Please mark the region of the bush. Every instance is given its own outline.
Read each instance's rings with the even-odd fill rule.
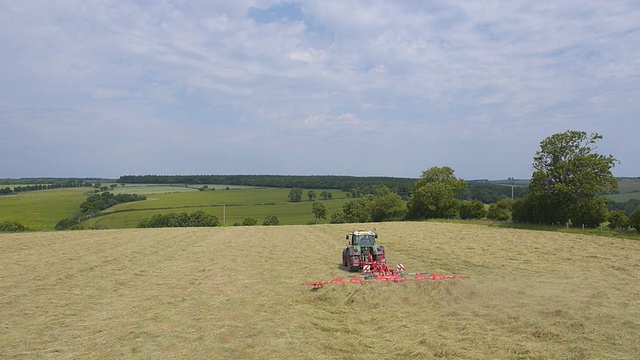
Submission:
[[[0,232],[21,232],[28,231],[29,229],[23,225],[17,222],[13,221],[6,221],[2,223],[0,223]]]
[[[77,219],[71,218],[64,218],[56,223],[55,228],[57,230],[67,230],[76,229],[79,227],[79,223]]]
[[[266,226],[273,225],[279,225],[279,220],[277,216],[275,215],[268,215],[264,220],[262,224],[262,225]]]
[[[461,202],[460,207],[460,219],[480,219],[484,218],[487,212],[484,208],[484,204],[481,201],[476,200],[472,201],[465,201]]]
[[[503,221],[507,221],[511,218],[510,211],[512,207],[512,201],[509,199],[502,199],[495,203],[496,204],[491,204],[487,213],[487,218],[491,220]]]
[[[241,223],[234,223],[233,226],[253,226],[257,225],[258,221],[256,218],[250,217],[245,217]]]

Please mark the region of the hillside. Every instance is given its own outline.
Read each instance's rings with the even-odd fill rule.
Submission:
[[[345,232],[367,225],[330,225],[302,226],[145,229],[0,234],[0,358],[96,358],[283,359],[457,358],[464,359],[547,359],[552,358],[637,359],[640,354],[640,242],[592,236],[431,222],[373,224],[387,248],[390,264],[402,262],[409,271],[431,271],[467,275],[469,279],[446,282],[420,282],[329,285],[313,293],[302,284],[308,281],[327,280],[347,274],[339,267]]]

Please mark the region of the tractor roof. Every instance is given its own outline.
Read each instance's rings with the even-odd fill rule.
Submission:
[[[375,235],[375,232],[367,230],[358,230],[353,232],[353,235]]]

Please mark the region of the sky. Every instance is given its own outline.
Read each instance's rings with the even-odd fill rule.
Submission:
[[[112,1],[62,0],[6,1],[0,3],[0,178],[41,177],[93,177],[116,178],[122,175],[220,174],[329,175],[419,177],[426,168],[448,166],[462,179],[530,179],[534,155],[544,138],[570,129],[600,134],[597,153],[614,155],[620,162],[613,169],[614,176],[640,176],[640,4],[637,0],[587,1],[357,1],[333,0],[290,2],[271,1],[133,0]]]

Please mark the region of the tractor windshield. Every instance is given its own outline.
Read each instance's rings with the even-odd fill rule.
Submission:
[[[374,235],[360,235],[358,239],[358,245],[363,246],[373,246],[375,242],[375,238]]]

